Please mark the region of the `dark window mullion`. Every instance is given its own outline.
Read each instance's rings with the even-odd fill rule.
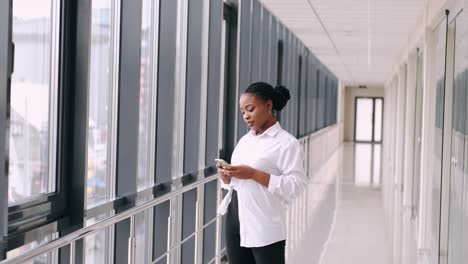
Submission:
[[[8,106],[7,102],[8,94],[8,90],[10,85],[10,81],[12,62],[12,48],[11,41],[12,37],[11,32],[12,1],[0,1],[0,65],[5,65],[0,68],[0,149],[6,152],[8,150],[7,145],[8,144],[6,131],[7,131]],[[6,258],[6,241],[3,240],[7,236],[8,214],[8,175],[6,174],[7,170],[5,167],[6,162],[1,161],[0,164],[0,261]]]
[[[59,154],[62,158],[58,165],[59,171],[58,176],[62,175],[66,205],[71,227],[65,231],[60,231],[60,237],[83,227],[85,204],[85,179],[87,167],[86,155],[87,149],[87,134],[88,130],[87,117],[87,107],[89,99],[89,90],[80,87],[88,87],[89,79],[89,70],[91,49],[89,41],[91,34],[91,0],[80,0],[75,2],[63,1],[63,24],[62,64],[63,70],[62,86],[58,91],[63,93],[59,98],[63,101],[58,103],[62,105],[59,122],[59,128],[63,133],[62,143],[59,143]],[[81,240],[76,243],[75,259],[77,263],[83,262],[83,241]],[[69,260],[69,247],[59,249],[59,259],[64,262]],[[62,151],[65,155],[60,155]]]
[[[141,45],[141,32],[142,0],[136,0],[134,1],[122,1],[121,13],[120,52],[119,88],[118,111],[117,165],[116,176],[116,193],[117,197],[124,197],[137,192],[138,150],[139,144],[138,140],[139,134],[139,115],[140,93]],[[115,224],[115,238],[114,263],[126,263],[128,258],[128,238],[130,234],[130,218]],[[128,205],[134,205],[135,201],[128,199]]]

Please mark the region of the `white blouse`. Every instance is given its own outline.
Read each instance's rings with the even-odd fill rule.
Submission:
[[[281,128],[278,122],[263,133],[257,136],[254,131],[250,131],[240,139],[232,155],[231,161],[232,165],[247,165],[270,174],[269,186],[266,188],[253,180],[244,180],[232,178],[230,184],[221,184],[223,188],[228,189],[228,193],[219,207],[218,213],[225,214],[231,200],[232,188],[237,191],[238,196],[240,231],[241,247],[262,247],[286,239],[286,217],[287,205],[290,200],[298,196],[305,187],[306,181],[303,165],[303,158],[302,151],[299,141],[293,136]]]

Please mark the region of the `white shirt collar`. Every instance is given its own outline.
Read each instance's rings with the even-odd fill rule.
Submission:
[[[282,129],[279,123],[280,122],[276,122],[275,124],[270,127],[261,134],[260,135],[256,135],[254,130],[251,130],[250,133],[253,136],[259,136],[268,135],[272,137],[276,136],[277,133]]]

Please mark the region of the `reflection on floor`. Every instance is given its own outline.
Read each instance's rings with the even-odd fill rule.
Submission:
[[[335,180],[328,192],[320,201],[322,204],[314,217],[312,226],[298,250],[293,262],[303,264],[342,264],[353,263],[365,264],[369,263],[391,264],[390,245],[386,238],[384,226],[384,216],[379,185],[381,181],[380,164],[381,145],[345,143],[339,151],[342,151],[342,161]]]

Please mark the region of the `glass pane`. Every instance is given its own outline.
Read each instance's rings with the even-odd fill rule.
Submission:
[[[138,191],[152,185],[154,181],[154,175],[151,163],[152,157],[154,157],[154,144],[152,143],[154,136],[154,123],[155,101],[154,97],[156,92],[156,88],[153,84],[153,67],[152,60],[154,52],[154,43],[152,22],[153,20],[152,0],[143,0],[142,5],[141,51],[140,86],[140,97],[139,120],[139,144],[138,148],[139,152],[138,165],[138,174],[137,183]]]
[[[424,77],[423,73],[424,69],[424,64],[423,53],[419,52],[417,58],[417,76],[416,97],[415,102],[416,106],[415,113],[414,142],[414,147],[413,182],[413,203],[416,215],[420,214],[419,213],[420,194],[421,174],[421,162],[422,152],[421,154],[422,146],[422,113],[423,89],[424,89],[423,85]]]
[[[205,166],[210,166],[214,165],[214,159],[218,157],[219,153],[220,117],[220,103],[222,103],[221,96],[222,96],[221,92],[220,85],[224,86],[224,82],[221,84],[221,75],[224,69],[221,65],[221,59],[225,59],[219,55],[223,53],[222,49],[223,39],[222,15],[223,3],[220,1],[210,1],[210,11],[209,43],[208,66],[207,114],[205,160]]]
[[[375,102],[375,113],[374,132],[374,141],[380,142],[382,139],[382,118],[383,100],[381,99],[376,99]]]
[[[467,31],[467,22],[466,12],[461,12],[456,19],[456,31],[454,53],[453,97],[452,134],[452,157],[453,161],[451,166],[450,185],[449,230],[449,238],[448,259],[449,263],[463,263],[462,257],[464,225],[464,206],[465,202],[464,185],[465,156],[466,98],[466,78],[467,58],[466,60],[467,39],[466,35]]]
[[[91,47],[89,93],[89,113],[87,157],[88,161],[87,168],[87,206],[90,207],[97,203],[109,200],[113,196],[112,187],[112,178],[110,164],[110,157],[112,144],[111,140],[112,122],[111,116],[113,107],[112,101],[113,81],[113,65],[112,61],[113,49],[113,28],[112,21],[113,5],[111,0],[96,0],[92,2],[91,37]]]
[[[136,263],[150,263],[152,255],[151,249],[152,244],[152,227],[153,219],[152,221],[153,210],[149,209],[136,215]]]
[[[358,98],[356,104],[356,119],[355,123],[356,125],[355,131],[356,129],[355,140],[358,141],[372,141],[372,126],[373,104],[373,99],[365,98]]]
[[[24,254],[45,244],[58,237],[58,233],[48,235],[40,240],[29,243],[18,248],[11,250],[7,252],[7,259],[16,257]],[[54,251],[37,256],[32,259],[21,263],[24,264],[49,264],[58,262],[58,250],[52,250]]]
[[[113,235],[114,237],[113,227],[109,227],[92,235],[87,236],[84,240],[84,263],[90,264],[113,263],[113,248],[114,242]],[[97,217],[90,219],[86,220],[86,225],[88,226],[94,224],[107,218],[111,214],[104,214]]]
[[[442,151],[442,146],[443,136],[442,129],[444,109],[443,110],[444,90],[445,66],[446,27],[445,21],[439,25],[435,32],[435,40],[436,44],[435,57],[435,73],[436,93],[436,108],[435,117],[436,121],[434,125],[434,143],[432,169],[433,173],[432,180],[433,178],[432,191],[432,221],[431,219],[432,227],[432,238],[433,236],[430,254],[431,263],[438,263],[439,249],[440,211],[441,179]]]
[[[184,166],[183,170],[184,174],[198,171],[199,167],[200,145],[200,128],[202,124],[201,119],[201,103],[202,83],[202,72],[203,66],[201,52],[202,54],[203,34],[203,19],[204,5],[202,0],[192,0],[188,2],[188,24],[187,47],[186,84],[185,116],[184,147]]]
[[[11,81],[11,131],[9,141],[9,204],[15,204],[55,190],[55,169],[54,164],[48,161],[55,161],[49,147],[55,140],[53,128],[57,126],[51,116],[54,112],[56,99],[56,72],[51,72],[52,67],[58,63],[55,59],[57,55],[57,40],[54,15],[54,4],[52,0],[39,0],[34,2],[34,8],[31,7],[31,2],[26,0],[13,1],[13,41],[15,45],[14,71]]]
[[[460,18],[457,19],[457,31],[459,35],[460,41],[456,48],[457,56],[461,56],[460,61],[459,71],[461,72],[460,85],[463,94],[462,98],[463,112],[460,116],[465,127],[461,128],[464,139],[463,162],[460,159],[459,163],[463,163],[464,167],[463,178],[462,202],[461,209],[461,221],[462,225],[460,234],[461,238],[461,252],[460,261],[468,259],[468,201],[468,151],[468,110],[468,33],[468,16],[465,9]]]

